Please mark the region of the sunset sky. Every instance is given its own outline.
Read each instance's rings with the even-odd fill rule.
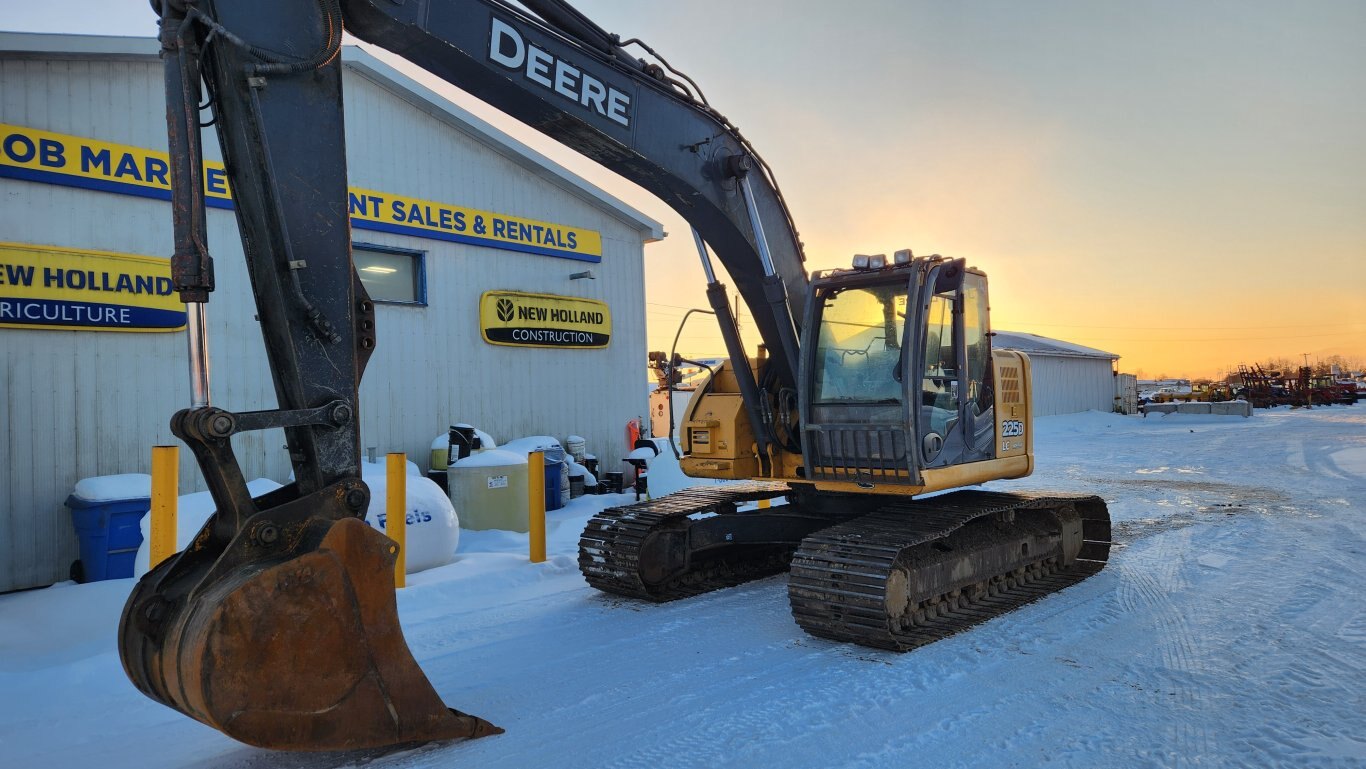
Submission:
[[[851,254],[913,250],[965,257],[990,275],[994,327],[1055,337],[1120,354],[1120,370],[1145,375],[1211,376],[1242,361],[1340,354],[1366,361],[1366,33],[1366,2],[1343,2],[906,2],[777,0],[646,2],[635,0],[577,0],[576,7],[610,31],[645,40],[701,85],[712,103],[736,123],[774,169],[807,248],[810,268],[846,266]],[[664,223],[671,236],[645,250],[650,348],[666,349],[686,308],[705,306],[703,278],[685,222],[653,197],[426,75],[423,82]],[[6,8],[0,26],[7,30],[152,36],[155,20],[145,0],[55,1]],[[682,348],[696,356],[721,352],[719,336],[705,318],[691,321]]]

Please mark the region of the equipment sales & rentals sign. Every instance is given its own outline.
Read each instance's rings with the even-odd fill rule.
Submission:
[[[152,257],[0,242],[0,327],[124,331],[175,331],[185,327],[187,311],[172,288],[169,260]]]
[[[480,296],[480,325],[484,341],[496,345],[561,348],[604,348],[608,346],[611,329],[610,309],[606,303],[595,300],[561,296],[503,291],[487,291]]]
[[[352,227],[597,263],[601,262],[602,247],[601,234],[596,231],[351,186],[347,199]],[[0,124],[0,176],[165,200],[170,200],[168,153],[6,124]],[[206,206],[231,209],[233,204],[223,163],[206,160],[203,175]]]

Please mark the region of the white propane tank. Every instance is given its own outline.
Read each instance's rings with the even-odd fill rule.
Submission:
[[[412,472],[413,468],[411,462],[406,479],[406,540],[405,573],[412,574],[451,563],[458,547],[460,522],[449,498],[435,482]],[[371,470],[368,462],[363,468],[363,479],[371,491],[371,499],[366,515],[365,522],[382,533],[386,532],[387,516],[387,474],[382,470]]]

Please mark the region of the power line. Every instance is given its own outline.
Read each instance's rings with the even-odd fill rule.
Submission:
[[[1153,326],[1149,325],[1127,326],[1082,325],[1070,324],[1022,323],[1017,325],[1085,329],[1090,328],[1124,330],[1174,330],[1178,331],[1187,330],[1237,330],[1241,331],[1292,328],[1318,328],[1330,325],[1335,326],[1361,326],[1366,325],[1366,321],[1333,321],[1326,323],[1302,324],[1275,326],[1248,326],[1218,327],[1206,326],[1199,324],[1189,324],[1182,326]]]
[[[652,302],[647,301],[645,304],[660,307],[664,307],[682,310],[701,309],[700,307],[692,307],[668,304],[664,303]]]
[[[1360,332],[1334,332],[1319,334],[1266,337],[1201,338],[1182,337],[1178,338],[1123,338],[1087,337],[1088,341],[1115,342],[1166,342],[1170,343],[1185,342],[1216,342],[1239,341],[1271,341],[1297,339],[1313,339],[1349,335],[1357,336]]]
[[[677,310],[705,309],[700,307],[691,307],[648,301],[644,304],[651,306],[669,308]],[[740,315],[749,315],[751,314],[747,306],[742,303],[740,306]]]

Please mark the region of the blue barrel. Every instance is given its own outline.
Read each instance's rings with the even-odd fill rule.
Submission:
[[[562,488],[561,484],[562,474],[561,462],[546,461],[544,466],[545,474],[545,507],[548,512],[562,508]]]
[[[80,581],[84,582],[133,577],[135,556],[143,541],[140,526],[141,519],[150,510],[150,499],[145,497],[118,500],[90,501],[71,495],[64,504],[69,507],[80,550]]]

